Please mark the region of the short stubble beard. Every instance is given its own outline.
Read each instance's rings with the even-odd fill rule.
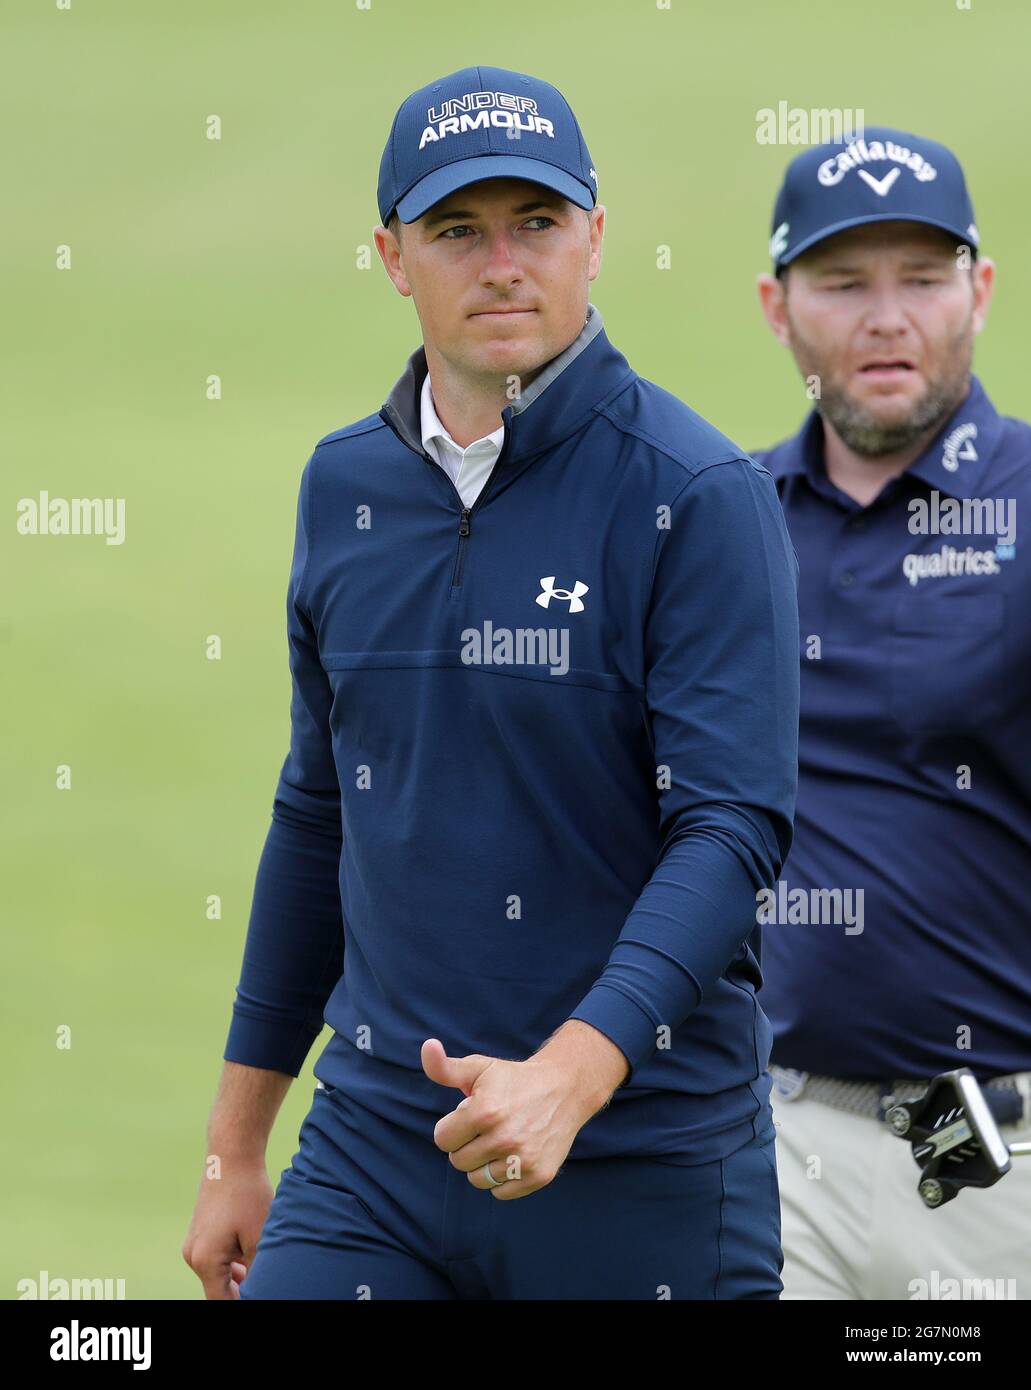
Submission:
[[[929,379],[923,397],[918,400],[907,418],[895,423],[884,423],[870,410],[829,379],[821,369],[818,352],[801,335],[788,315],[790,344],[803,377],[817,376],[822,395],[815,407],[833,426],[840,438],[855,453],[868,459],[900,453],[950,416],[969,389],[973,344],[972,311],[949,344],[943,359],[945,366],[937,377]]]

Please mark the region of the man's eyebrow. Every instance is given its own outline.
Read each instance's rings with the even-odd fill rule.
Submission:
[[[457,218],[472,218],[476,215],[469,210],[451,209],[446,209],[425,216],[422,220],[423,225],[427,227],[435,225],[440,222]]]
[[[422,225],[428,228],[444,221],[459,219],[475,219],[477,213],[469,210],[452,208],[447,208],[426,215],[422,221]],[[512,212],[517,215],[523,215],[539,208],[549,208],[554,209],[559,206],[558,200],[553,198],[539,197],[513,208]]]
[[[940,269],[951,263],[947,253],[915,253],[904,258],[901,263],[903,269],[936,268]],[[853,275],[863,273],[868,267],[842,261],[837,262],[829,262],[812,267],[816,275]]]

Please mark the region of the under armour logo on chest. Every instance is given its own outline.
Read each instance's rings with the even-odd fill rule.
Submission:
[[[555,588],[555,575],[539,579],[543,592],[536,597],[536,603],[547,609],[552,598],[569,602],[569,613],[584,611],[585,606],[581,597],[589,591],[589,586],[581,581],[577,580],[572,590]]]

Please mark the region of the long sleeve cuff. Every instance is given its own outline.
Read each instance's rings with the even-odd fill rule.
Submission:
[[[239,993],[233,1006],[232,1017],[223,1056],[224,1060],[264,1069],[279,1071],[297,1077],[323,1025],[322,1018],[313,1024],[298,1025],[296,1019],[287,1018],[277,1021],[270,1020],[266,1012],[250,1012],[245,998],[241,998]]]
[[[259,864],[241,972],[223,1057],[227,1061],[298,1075],[324,1023],[324,1007],[343,970],[344,942],[338,879],[340,840],[315,829],[278,799]]]
[[[568,1017],[583,1021],[598,1029],[624,1053],[630,1068],[619,1089],[630,1084],[636,1070],[656,1049],[663,1021],[653,1019],[645,1009],[620,989],[597,982]]]

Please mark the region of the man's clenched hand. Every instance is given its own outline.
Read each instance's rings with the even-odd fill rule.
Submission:
[[[426,1076],[444,1086],[463,1091],[466,1098],[434,1127],[434,1141],[475,1186],[503,1201],[531,1194],[551,1182],[558,1173],[581,1127],[604,1106],[629,1069],[623,1053],[602,1033],[580,1020],[569,1020],[536,1054],[524,1061],[512,1061],[476,1054],[451,1059],[438,1039],[425,1040],[420,1053]],[[499,1187],[491,1185],[483,1170],[487,1163]]]

